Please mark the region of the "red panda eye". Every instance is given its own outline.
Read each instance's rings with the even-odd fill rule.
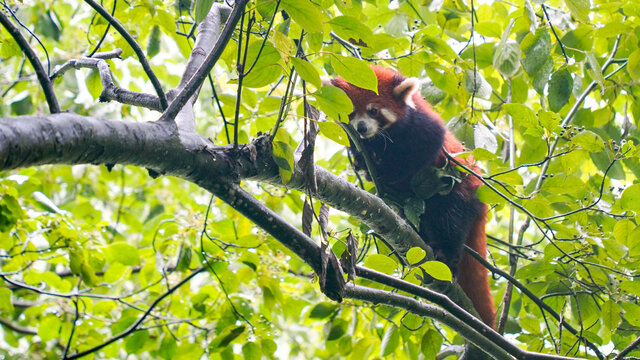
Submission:
[[[351,113],[350,113],[348,117],[350,119],[348,120],[352,120],[355,116],[355,113],[353,112]]]
[[[368,111],[370,116],[376,116],[378,113],[378,109],[376,108],[370,108]]]

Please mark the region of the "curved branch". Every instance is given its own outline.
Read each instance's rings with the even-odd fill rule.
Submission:
[[[252,178],[275,183],[279,182],[278,169],[272,158],[269,137],[265,136],[234,151],[232,146],[214,146],[206,139],[196,133],[180,134],[173,128],[156,123],[140,123],[103,120],[66,113],[39,117],[20,117],[0,120],[0,170],[44,164],[123,163],[146,167],[156,171],[182,177],[212,192],[272,235],[304,260],[319,274],[324,273],[329,281],[324,293],[337,300],[344,296],[355,297],[352,293],[344,293],[344,282],[339,265],[335,262],[323,266],[323,251],[319,245],[236,185],[241,178]],[[377,197],[362,190],[321,168],[316,167],[318,190],[315,196],[337,208],[353,215],[404,247],[404,251],[423,242],[412,229]],[[475,341],[482,344],[499,340],[490,330],[441,295],[437,296],[423,288],[407,288],[405,289],[431,300],[442,306],[459,319],[456,324],[474,333],[470,336],[483,338]],[[304,176],[297,172],[288,187],[303,188]],[[376,279],[383,283],[389,283],[389,279]],[[370,277],[363,268],[357,271]],[[111,342],[121,339],[121,334],[113,338]],[[522,357],[530,359],[551,357]],[[141,317],[136,326],[143,322]],[[408,237],[400,241],[402,235]]]
[[[345,287],[345,296],[350,298],[402,308],[417,315],[432,318],[450,327],[465,338],[492,357],[498,359],[512,359],[512,355],[520,360],[535,360],[539,359],[558,360],[578,360],[580,359],[565,356],[535,353],[523,350],[511,344],[505,339],[501,337],[499,342],[495,342],[487,339],[483,334],[478,332],[466,323],[453,316],[444,310],[422,302],[407,296],[377,289],[369,288],[348,283]]]
[[[39,82],[43,90],[47,103],[49,107],[50,113],[59,113],[61,110],[54,91],[53,86],[46,71],[37,55],[26,39],[23,36],[19,30],[4,13],[0,10],[0,23],[4,26],[19,46],[31,64],[35,71]]]
[[[516,279],[510,274],[494,266],[490,263],[474,250],[465,245],[465,251],[493,273],[499,275],[507,280],[511,284],[517,288],[534,303],[541,309],[546,311],[558,322],[558,326],[567,329],[572,334],[585,343],[585,345],[597,355],[599,359],[604,359],[603,354],[599,351],[598,347],[586,338],[582,336],[580,331],[574,328],[571,324],[567,323],[565,318],[560,316],[557,312]]]
[[[221,55],[232,35],[236,25],[240,18],[248,1],[249,0],[239,0],[235,2],[233,10],[229,16],[226,24],[219,36],[215,45],[204,60],[201,66],[197,70],[165,111],[160,120],[167,121],[173,121],[180,111],[189,100],[198,90],[217,61]]]
[[[157,96],[128,90],[116,86],[112,78],[108,63],[104,60],[109,58],[118,57],[122,52],[121,48],[113,51],[102,53],[97,53],[92,57],[85,57],[70,60],[55,69],[51,76],[52,81],[72,68],[76,69],[85,68],[96,69],[99,73],[102,85],[102,90],[99,99],[104,102],[114,100],[120,103],[143,107],[153,110],[162,111],[160,100]]]
[[[375,304],[384,304],[404,309],[417,315],[432,318],[450,327],[454,330],[493,358],[511,360],[512,358],[506,351],[495,343],[487,339],[464,322],[456,318],[442,309],[407,296],[386,291],[352,284],[348,283],[345,288],[345,295],[350,298],[374,303]]]
[[[198,274],[204,271],[203,267],[195,270],[189,275],[153,301],[145,313],[140,316],[131,326],[117,335],[102,343],[91,348],[67,357],[65,359],[76,359],[95,352],[114,342],[127,336],[134,332],[142,323],[156,306],[163,300],[189,281]]]
[[[99,4],[93,0],[83,0],[110,23],[126,41],[136,54],[144,71],[151,82],[160,100],[161,109],[166,109],[168,105],[166,96],[159,80],[156,76],[151,67],[142,48],[137,43],[133,37],[128,32],[121,23]]]

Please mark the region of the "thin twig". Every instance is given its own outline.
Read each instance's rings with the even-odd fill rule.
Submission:
[[[40,60],[33,49],[29,44],[20,31],[2,11],[0,11],[0,22],[5,28],[16,42],[35,70],[38,80],[43,90],[49,109],[50,113],[59,113],[61,110],[52,85],[47,72],[44,68]]]
[[[93,50],[89,53],[88,57],[94,57],[94,56],[97,52],[106,38],[109,32],[111,26],[111,22],[107,22],[107,26],[103,34]],[[113,0],[113,5],[111,13],[112,17],[115,13],[115,12],[117,4],[117,0]]]
[[[600,352],[596,345],[592,343],[587,339],[581,336],[579,331],[575,329],[572,325],[568,323],[563,319],[560,316],[556,311],[540,299],[525,286],[512,276],[499,268],[494,266],[490,263],[474,250],[465,245],[465,251],[490,271],[494,274],[496,274],[506,279],[509,283],[513,283],[515,287],[519,289],[522,293],[534,302],[537,306],[546,311],[557,321],[575,336],[580,338],[596,355],[600,359],[604,359],[604,357]]]
[[[93,0],[83,0],[88,4],[115,28],[118,32],[127,42],[136,54],[143,69],[153,86],[160,101],[162,111],[168,107],[168,102],[161,83],[153,71],[149,63],[143,50],[133,37],[124,27],[121,23],[99,4]]]
[[[563,55],[565,59],[566,64],[569,64],[569,59],[566,53],[565,48],[561,40],[556,32],[555,28],[551,22],[550,18],[547,12],[546,7],[543,2],[541,6],[545,16],[554,36],[559,45]]]
[[[67,357],[68,360],[80,358],[93,353],[133,333],[142,323],[156,306],[163,300],[174,292],[179,288],[190,281],[194,277],[205,270],[203,267],[200,267],[171,288],[153,301],[145,313],[140,316],[133,324],[119,334],[109,339],[102,343],[91,348]]]

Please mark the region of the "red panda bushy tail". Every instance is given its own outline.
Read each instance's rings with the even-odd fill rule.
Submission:
[[[484,323],[495,329],[495,319],[493,299],[490,290],[488,278],[488,272],[486,268],[464,250],[458,265],[458,277],[457,281],[461,287],[470,299]],[[487,249],[485,229],[486,221],[486,206],[485,204],[482,213],[477,216],[472,225],[466,243],[468,246],[484,257],[486,256]]]

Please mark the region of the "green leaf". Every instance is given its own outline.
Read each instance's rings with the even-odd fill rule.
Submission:
[[[31,114],[34,108],[32,98],[26,93],[25,96],[11,103],[10,106],[12,114],[17,116]]]
[[[406,217],[416,228],[419,228],[420,220],[421,216],[425,211],[425,201],[421,198],[415,197],[411,197],[403,206],[403,210]]]
[[[520,104],[505,104],[504,108],[508,115],[512,116],[515,124],[522,125],[528,127],[537,125],[537,120],[536,116],[533,112],[530,107]]]
[[[575,144],[581,147],[581,148],[590,152],[599,152],[604,150],[604,141],[600,136],[593,132],[588,130],[584,130],[579,133],[570,140]]]
[[[624,317],[631,325],[636,327],[640,327],[640,306],[636,304],[630,302],[626,302],[621,305],[624,310]]]
[[[629,56],[628,60],[627,67],[626,67],[629,74],[634,81],[640,81],[640,49],[636,49],[636,50],[632,52]]]
[[[337,143],[341,145],[346,147],[350,146],[348,136],[342,127],[338,124],[334,122],[317,122],[320,129],[320,133]]]
[[[478,189],[476,193],[476,197],[482,202],[488,204],[502,204],[506,202],[506,200],[486,185],[481,185]]]
[[[161,34],[160,29],[158,25],[154,25],[152,29],[151,34],[148,40],[147,45],[147,54],[148,58],[151,58],[158,54],[160,50],[160,38]]]
[[[547,28],[539,28],[535,35],[529,33],[523,40],[520,46],[525,56],[521,61],[524,69],[529,76],[533,78],[533,85],[536,91],[542,95],[544,92],[544,88],[548,82],[548,78],[553,68],[553,62],[550,55],[551,45],[551,40]]]
[[[86,82],[87,88],[94,99],[99,99],[101,93],[103,89],[103,87],[99,73],[96,69],[91,70],[86,78]]]
[[[275,31],[273,37],[273,44],[275,48],[279,53],[282,58],[286,61],[289,61],[291,55],[295,55],[296,47],[295,43],[286,35],[279,31]]]
[[[295,68],[295,69],[301,77],[304,80],[310,83],[319,89],[322,87],[321,80],[320,76],[314,66],[308,62],[298,58],[292,58],[290,59]]]
[[[140,264],[140,256],[139,252],[137,248],[127,243],[123,242],[116,242],[106,247],[105,252],[110,262],[116,262],[120,263],[124,265],[134,266]]]
[[[314,319],[321,319],[326,318],[333,314],[337,310],[337,306],[332,303],[322,302],[315,305],[309,313],[309,318]]]
[[[398,329],[395,325],[389,325],[384,334],[380,346],[380,356],[383,357],[387,356],[393,353],[397,349],[400,342],[400,333]]]
[[[573,80],[569,71],[565,69],[553,73],[549,82],[548,97],[550,111],[557,112],[568,102],[571,95]]]
[[[378,254],[373,254],[366,257],[364,265],[369,268],[375,270],[379,271],[386,274],[393,274],[397,269],[397,263],[389,257],[384,255]]]
[[[4,312],[13,312],[14,308],[11,299],[12,295],[12,291],[8,289],[3,287],[4,288],[0,288],[0,310],[4,310]]]
[[[331,59],[331,64],[336,73],[350,83],[356,86],[373,91],[377,94],[378,92],[378,80],[374,72],[365,61],[352,57],[348,57],[334,54]]]
[[[168,334],[166,333],[162,340],[159,350],[159,355],[164,359],[169,360],[174,359],[176,354],[177,346],[175,339]]]
[[[328,323],[329,327],[327,334],[326,341],[336,340],[342,337],[346,332],[348,327],[348,323],[344,320],[340,318],[337,318]]]
[[[357,45],[366,47],[370,46],[373,34],[370,28],[362,23],[363,22],[351,16],[337,16],[328,22],[337,35],[350,42]]]
[[[416,264],[423,260],[426,254],[425,250],[422,249],[418,247],[413,247],[407,252],[406,257],[408,262],[412,265]]]
[[[622,194],[620,200],[620,205],[623,210],[640,211],[640,184],[635,184],[626,188]]]
[[[0,38],[0,58],[7,59],[11,58],[15,56],[22,56],[21,50],[18,44],[11,38]]]
[[[140,352],[144,347],[146,342],[149,338],[149,330],[142,330],[140,331],[136,331],[126,337],[125,344],[125,350],[130,354],[135,354]]]
[[[272,358],[274,354],[277,349],[277,345],[273,340],[269,339],[265,339],[261,340],[261,345],[262,353],[266,356],[270,358]]]
[[[310,33],[319,32],[323,31],[323,23],[325,19],[324,15],[318,7],[318,6],[308,0],[282,0],[281,5],[287,12],[293,20]]]
[[[500,73],[503,77],[508,78],[514,76],[518,71],[520,67],[520,62],[521,52],[517,43],[513,42],[507,42],[503,45],[497,45],[493,60],[493,65]]]
[[[580,21],[584,22],[588,22],[589,18],[588,16],[590,11],[591,5],[589,0],[564,0],[567,6],[574,17]]]
[[[324,86],[314,93],[318,107],[322,111],[329,117],[339,121],[348,122],[348,116],[353,110],[353,104],[349,98],[343,90],[334,86]]]
[[[221,333],[212,340],[209,346],[209,350],[213,352],[218,352],[222,350],[230,344],[231,342],[244,333],[245,329],[245,325],[236,326],[224,329]]]
[[[436,54],[446,61],[452,62],[456,59],[458,59],[456,52],[442,39],[430,36],[426,36],[423,40],[424,45],[428,47]]]
[[[491,85],[487,82],[480,72],[471,70],[465,70],[465,82],[464,82],[466,90],[471,94],[475,93],[478,98],[485,99],[489,99],[492,93],[492,89]]]
[[[12,229],[16,226],[19,220],[24,218],[25,214],[17,200],[12,196],[8,194],[4,194],[0,199],[0,232],[7,232]]]
[[[195,0],[194,13],[194,17],[197,24],[201,23],[209,12],[212,6],[214,1],[212,0]]]
[[[422,337],[420,346],[421,348],[421,353],[423,354],[425,359],[431,359],[435,358],[439,351],[441,347],[443,340],[442,336],[436,331],[430,328]]]
[[[520,66],[520,58],[521,54],[520,49],[517,43],[508,39],[514,24],[514,20],[511,20],[502,35],[500,43],[496,47],[492,62],[494,68],[498,70],[503,77],[509,78],[516,74]]]
[[[287,184],[290,180],[293,174],[294,164],[293,149],[290,144],[290,136],[281,128],[277,133],[273,141],[273,158],[279,168],[279,173],[284,184]]]
[[[180,246],[178,257],[176,261],[176,271],[183,271],[188,270],[192,257],[192,251],[190,247],[184,242]]]
[[[61,325],[61,321],[59,317],[55,315],[51,314],[45,316],[40,322],[38,328],[38,334],[42,341],[46,342],[50,340],[55,339],[59,336],[59,332]]]
[[[242,349],[243,359],[254,360],[260,360],[262,357],[262,352],[260,346],[254,342],[246,342],[242,347]]]
[[[621,318],[620,314],[621,310],[618,304],[611,300],[607,300],[602,306],[601,315],[602,313],[602,321],[604,326],[610,330],[615,330],[621,322]]]
[[[243,79],[243,86],[250,88],[260,88],[276,82],[280,76],[282,72],[282,67],[276,64],[268,65],[256,64],[252,71]]]
[[[419,266],[424,269],[429,275],[438,280],[452,282],[452,274],[450,268],[445,264],[439,261],[428,261],[423,264]]]
[[[624,280],[619,285],[622,290],[637,297],[640,296],[640,282],[638,281]]]

